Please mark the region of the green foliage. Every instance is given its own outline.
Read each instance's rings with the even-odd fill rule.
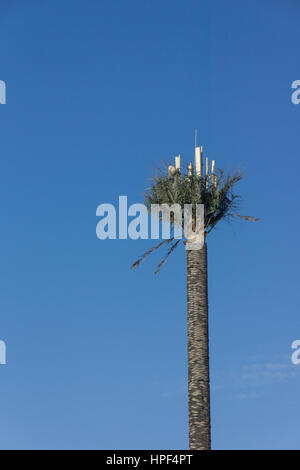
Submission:
[[[188,176],[177,171],[174,176],[170,176],[159,169],[159,175],[152,179],[150,188],[145,191],[145,204],[150,212],[151,204],[166,204],[170,206],[173,204],[179,204],[182,209],[182,215],[185,204],[192,204],[193,221],[195,220],[196,210],[196,204],[204,204],[204,227],[206,236],[212,231],[220,220],[228,220],[235,216],[251,221],[259,220],[250,216],[243,216],[236,213],[240,200],[240,196],[232,191],[234,187],[242,178],[241,173],[237,172],[232,176],[227,174],[222,170],[218,170],[216,175],[212,175],[201,177],[195,174]],[[144,258],[153,251],[165,243],[169,243],[175,239],[171,238],[169,240],[165,240],[149,250],[140,257],[132,266],[132,268],[137,267]],[[159,272],[160,268],[165,262],[168,257],[178,245],[180,240],[173,244],[160,264],[159,264],[156,272]],[[175,222],[173,221],[171,212],[171,223]]]
[[[242,176],[239,172],[232,176],[226,176],[222,170],[218,170],[216,186],[212,184],[212,176],[201,177],[194,174],[190,176],[185,175],[181,176],[178,172],[172,177],[165,175],[161,172],[160,176],[154,177],[150,188],[146,191],[145,198],[145,203],[150,211],[151,204],[179,204],[182,208],[182,212],[185,204],[192,204],[193,210],[193,218],[195,218],[196,208],[196,204],[204,204],[205,228],[207,234],[221,220],[233,216],[238,204],[240,197],[232,192],[234,185],[241,180]]]

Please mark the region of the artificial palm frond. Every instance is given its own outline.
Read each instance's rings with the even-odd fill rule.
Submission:
[[[250,216],[246,216],[238,214],[234,214],[234,216],[239,217],[245,220],[255,222],[259,221],[259,218],[257,218]]]
[[[239,171],[232,175],[225,175],[224,170],[218,170],[214,176],[210,175],[200,176],[193,173],[189,175],[184,174],[182,175],[178,172],[172,176],[168,175],[165,171],[160,170],[159,175],[154,177],[151,186],[145,191],[145,204],[150,212],[152,204],[160,205],[166,203],[169,207],[173,204],[179,204],[182,209],[182,217],[184,214],[184,204],[192,204],[192,214],[193,224],[196,220],[196,204],[204,204],[204,223],[205,237],[209,234],[221,220],[228,220],[234,216],[239,217],[245,220],[255,222],[259,220],[251,216],[245,216],[235,213],[239,206],[240,196],[233,192],[233,188],[242,179],[242,175]],[[173,241],[174,237],[164,240],[143,254],[132,266],[132,268],[137,267],[145,257],[164,244]],[[181,240],[178,240],[170,249],[158,266],[156,273],[160,271],[160,269],[177,246]],[[175,222],[173,213],[171,211],[170,216],[170,221],[173,228]],[[158,217],[162,220],[161,212]]]
[[[133,269],[139,266],[142,261],[150,254],[164,244],[170,243],[174,238],[172,236],[172,238],[164,240],[159,243],[151,248],[142,255],[132,264],[131,268]]]
[[[177,240],[171,247],[165,256],[160,262],[158,265],[157,270],[156,268],[155,274],[157,274],[159,273],[161,268],[165,263],[170,255],[176,248],[180,242],[182,240]]]

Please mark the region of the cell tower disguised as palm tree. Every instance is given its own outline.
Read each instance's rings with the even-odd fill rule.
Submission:
[[[203,169],[203,148],[195,145],[195,167],[190,162],[185,175],[181,170],[181,155],[175,157],[175,166],[169,166],[166,172],[160,172],[159,176],[154,177],[151,186],[146,192],[145,203],[149,210],[153,204],[159,205],[166,204],[170,206],[178,203],[182,209],[182,220],[184,220],[184,207],[187,203],[192,205],[192,226],[196,227],[196,205],[202,204],[204,208],[204,242],[201,249],[190,249],[195,239],[177,239],[174,235],[174,217],[173,220],[173,236],[161,242],[146,252],[133,264],[132,268],[138,267],[142,260],[156,249],[166,244],[172,244],[157,268],[156,273],[158,273],[170,254],[174,251],[181,241],[186,245],[187,284],[188,382],[189,436],[189,447],[193,450],[209,450],[211,446],[210,404],[209,364],[208,323],[207,257],[207,237],[220,221],[235,216],[251,221],[258,221],[253,217],[236,214],[240,198],[232,189],[241,179],[242,175],[238,171],[232,176],[228,175],[222,170],[217,170],[213,160],[210,172],[208,157],[205,161],[205,173]],[[181,226],[184,230],[184,221]]]

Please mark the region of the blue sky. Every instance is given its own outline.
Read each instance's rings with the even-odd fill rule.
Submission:
[[[0,77],[7,85],[7,105],[0,105],[1,166],[0,171],[1,228],[0,268],[0,337],[7,345],[7,365],[0,365],[0,449],[184,449],[188,447],[187,404],[186,311],[185,249],[179,248],[156,277],[153,273],[162,253],[156,254],[135,272],[130,270],[131,263],[152,244],[152,240],[98,240],[95,235],[97,206],[102,203],[117,203],[119,195],[127,194],[129,203],[143,202],[143,192],[157,165],[181,153],[186,162],[192,159],[195,126],[206,155],[216,160],[218,167],[243,170],[246,175],[239,188],[243,198],[242,213],[260,217],[258,225],[240,221],[220,226],[208,239],[212,411],[212,444],[215,449],[298,449],[300,366],[291,365],[291,342],[300,338],[299,257],[298,187],[300,106],[291,104],[291,83],[300,77],[297,47],[300,37],[297,1],[161,1],[56,0],[41,2],[37,0],[0,1]]]

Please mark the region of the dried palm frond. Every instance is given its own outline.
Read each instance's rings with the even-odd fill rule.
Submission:
[[[182,240],[177,240],[171,247],[165,256],[160,262],[158,265],[157,270],[156,268],[155,274],[157,274],[159,273],[161,268],[165,263],[170,255],[176,248],[180,242]]]
[[[133,269],[139,266],[142,261],[150,254],[164,244],[170,243],[174,238],[172,236],[172,238],[164,240],[159,243],[151,248],[142,255],[132,264],[131,268]]]
[[[255,222],[259,221],[259,218],[257,218],[250,216],[246,216],[238,214],[234,214],[234,216],[239,217],[245,220]]]

